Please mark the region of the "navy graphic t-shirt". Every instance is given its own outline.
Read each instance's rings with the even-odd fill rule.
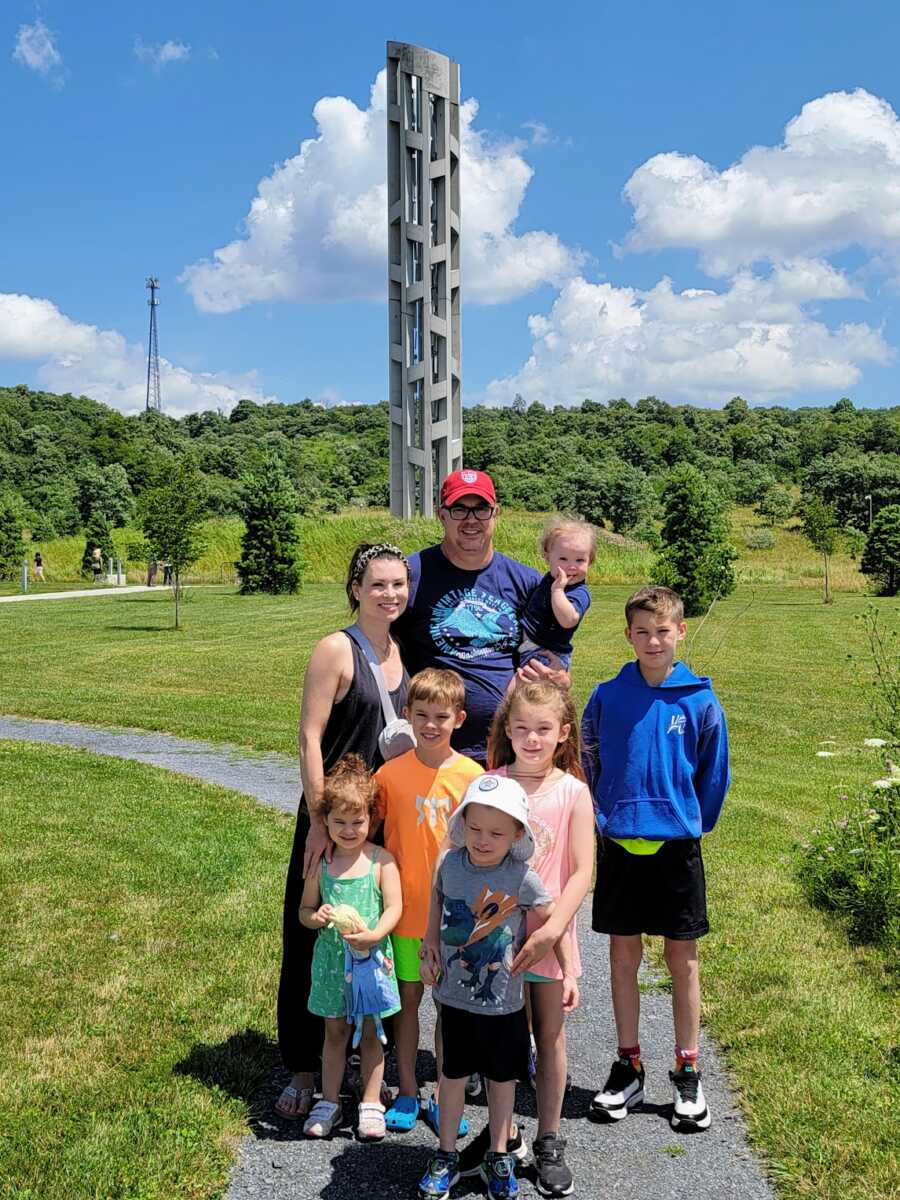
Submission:
[[[496,551],[487,567],[473,571],[456,567],[444,554],[440,546],[433,546],[410,556],[411,580],[409,606],[393,628],[403,647],[405,662],[411,675],[427,667],[456,670],[465,681],[467,719],[453,737],[454,748],[471,757],[484,762],[487,736],[493,715],[502,700],[514,669],[514,656],[522,639],[520,614],[541,577],[538,572]]]

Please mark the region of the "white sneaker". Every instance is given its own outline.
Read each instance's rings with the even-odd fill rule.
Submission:
[[[342,1117],[341,1105],[321,1099],[315,1104],[303,1126],[303,1132],[305,1136],[315,1138],[324,1138],[330,1136],[334,1127],[339,1123]]]
[[[591,1111],[594,1116],[616,1121],[626,1118],[630,1109],[643,1101],[645,1073],[643,1066],[635,1068],[630,1058],[622,1057],[614,1061],[604,1088],[595,1095],[591,1103]]]
[[[687,1064],[677,1072],[670,1071],[669,1076],[673,1086],[673,1097],[674,1105],[670,1123],[673,1130],[680,1131],[704,1130],[710,1127],[711,1117],[705,1099],[701,1082],[701,1071]]]

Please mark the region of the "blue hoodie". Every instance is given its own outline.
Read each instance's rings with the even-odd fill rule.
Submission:
[[[669,677],[657,687],[646,683],[636,662],[630,662],[612,679],[596,686],[588,702],[582,720],[584,764],[592,792],[597,828],[608,837],[668,840],[698,837],[714,828],[729,786],[728,739],[724,714],[707,677],[697,677],[682,663],[676,663]]]

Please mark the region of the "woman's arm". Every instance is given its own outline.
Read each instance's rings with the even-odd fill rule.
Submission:
[[[307,840],[304,861],[304,878],[314,870],[323,854],[330,860],[330,844],[319,811],[324,780],[321,739],[335,702],[345,695],[352,679],[353,660],[350,644],[345,635],[337,633],[325,637],[315,646],[304,677],[299,733],[300,768],[303,793],[310,813],[311,830]]]
[[[581,788],[574,804],[569,824],[568,843],[572,872],[557,902],[551,919],[533,932],[514,960],[512,970],[517,974],[528,970],[546,956],[568,927],[590,888],[593,868],[594,836],[593,806],[586,785]]]

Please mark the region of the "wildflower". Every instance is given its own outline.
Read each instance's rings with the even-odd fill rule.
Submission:
[[[826,851],[829,853],[833,853],[834,851],[834,846],[830,845],[826,847]]]
[[[835,756],[834,752],[830,751],[823,751],[821,750],[816,752],[816,757],[829,758]]]
[[[884,778],[873,781],[872,786],[880,790],[886,790],[896,785],[900,780],[893,778]]]
[[[846,817],[839,819],[835,822],[837,828],[843,829],[847,828],[849,822],[849,818]]]
[[[872,748],[882,748],[888,744],[886,739],[879,738],[866,738],[864,741],[864,746]]]
[[[858,855],[864,852],[862,847],[857,847],[849,849],[849,854],[854,855]]]

